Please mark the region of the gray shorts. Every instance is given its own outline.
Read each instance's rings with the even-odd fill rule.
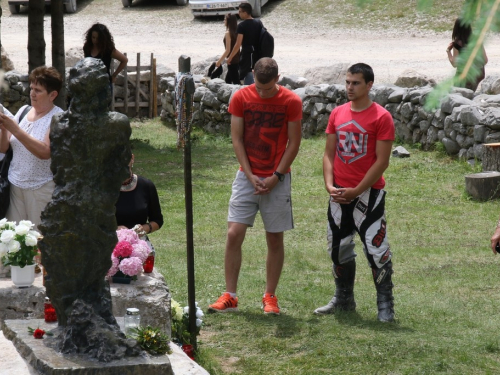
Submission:
[[[293,221],[291,194],[291,173],[286,173],[284,182],[279,182],[268,195],[254,195],[255,189],[244,173],[238,170],[232,186],[232,194],[229,202],[228,217],[228,222],[233,222],[245,224],[249,226],[253,226],[257,212],[260,211],[265,230],[271,233],[279,233],[294,228]]]

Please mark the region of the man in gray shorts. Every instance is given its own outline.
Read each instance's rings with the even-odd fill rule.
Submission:
[[[232,186],[232,195],[229,203],[227,239],[225,253],[225,270],[226,292],[213,304],[209,306],[208,312],[225,312],[237,310],[238,300],[236,294],[237,284],[242,258],[242,246],[248,227],[252,225],[259,210],[265,227],[268,250],[266,265],[266,288],[262,301],[262,306],[265,314],[279,315],[280,311],[275,293],[279,280],[284,260],[283,232],[293,228],[290,167],[298,152],[301,140],[302,101],[296,94],[278,84],[279,75],[276,61],[270,58],[262,58],[256,64],[253,71],[255,83],[239,90],[232,97],[229,108],[231,115],[231,132],[233,145],[240,167]]]

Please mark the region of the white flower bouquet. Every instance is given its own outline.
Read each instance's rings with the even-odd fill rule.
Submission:
[[[4,266],[18,266],[22,268],[26,266],[35,264],[34,258],[38,252],[38,240],[42,238],[40,233],[33,229],[34,225],[31,221],[25,220],[21,220],[17,226],[15,222],[8,221],[5,217],[4,219],[0,220],[0,257]]]
[[[180,344],[191,344],[191,339],[189,329],[189,305],[182,308],[180,304],[172,298],[171,300],[171,306],[172,328],[172,340]],[[201,327],[203,323],[202,319],[201,319],[204,315],[203,311],[198,307],[198,303],[196,303],[196,334],[199,335]]]

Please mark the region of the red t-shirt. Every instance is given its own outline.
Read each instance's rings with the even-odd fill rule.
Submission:
[[[254,83],[235,92],[230,102],[228,111],[233,115],[244,119],[244,146],[253,174],[262,177],[269,177],[276,171],[288,143],[288,123],[302,120],[302,103],[300,97],[291,91],[281,86],[275,96],[271,98],[263,99],[257,94]]]
[[[334,181],[336,185],[343,187],[348,187],[352,188],[356,187],[366,174],[369,169],[376,161],[376,141],[385,140],[394,140],[395,134],[395,130],[393,120],[391,114],[377,103],[373,103],[370,107],[360,112],[351,111],[350,102],[334,109],[329,118],[329,122],[326,131],[327,134],[336,134],[337,138],[337,143],[336,154],[334,160]],[[385,181],[382,176],[372,187],[376,189],[382,189],[385,185]]]

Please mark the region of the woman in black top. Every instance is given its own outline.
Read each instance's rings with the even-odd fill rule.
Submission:
[[[152,181],[132,173],[132,169],[134,158],[133,154],[130,165],[130,177],[122,183],[119,199],[116,204],[116,217],[118,229],[122,229],[126,228],[131,229],[137,226],[138,232],[141,233],[149,234],[161,228],[163,224],[163,217],[156,188]]]
[[[105,65],[110,78],[110,82],[114,83],[118,74],[126,67],[128,60],[126,56],[116,49],[113,38],[109,30],[104,24],[96,23],[87,30],[85,34],[85,40],[83,48],[85,58],[86,57],[91,57],[101,59]],[[112,75],[110,73],[111,62],[113,58],[117,60],[121,63],[119,65]]]
[[[233,48],[236,43],[237,35],[236,31],[237,29],[237,19],[236,15],[232,14],[227,14],[224,19],[224,23],[226,27],[226,32],[223,41],[225,47],[225,51],[220,58],[216,63],[216,67],[222,66],[221,65],[230,54]],[[225,82],[229,84],[240,84],[239,73],[239,65],[240,53],[238,52],[231,60],[227,66],[228,70],[226,75]]]
[[[457,59],[461,51],[467,46],[470,37],[472,33],[471,26],[459,18],[457,18],[455,22],[452,34],[452,42],[450,42],[446,50],[450,62],[453,67],[457,67]],[[479,84],[485,78],[485,68],[484,68],[488,61],[486,53],[483,47],[481,52],[482,56],[478,56],[475,61],[474,64],[480,72],[476,79],[472,82],[466,81],[465,87],[474,91],[476,90]],[[457,76],[461,74],[457,69]]]

